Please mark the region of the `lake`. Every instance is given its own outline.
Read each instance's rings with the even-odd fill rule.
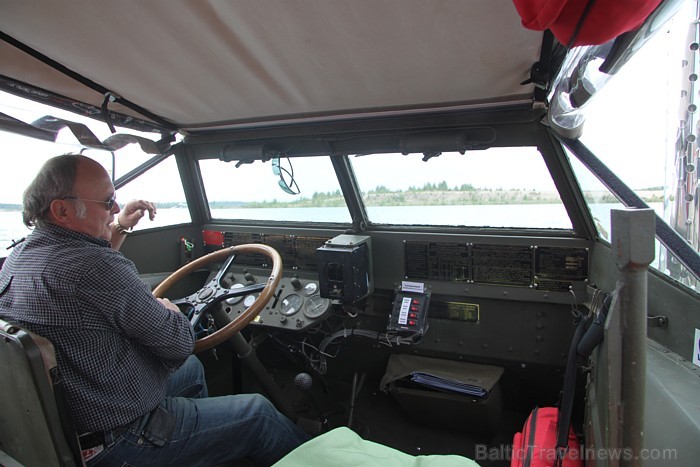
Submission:
[[[465,225],[499,227],[548,228],[568,229],[572,227],[562,205],[528,204],[522,205],[415,206],[393,206],[367,207],[368,215],[373,222],[391,224]],[[349,213],[345,207],[330,208],[245,208],[212,210],[213,218],[220,219],[280,220],[306,222],[350,222]],[[8,248],[12,241],[27,236],[31,231],[22,224],[21,212],[13,211],[0,212],[0,258],[9,254]],[[170,208],[158,210],[155,221],[142,220],[136,230],[191,222],[187,208]],[[597,204],[592,206],[593,215],[597,218],[604,229],[610,231],[609,210],[620,205],[614,204]],[[661,217],[663,208],[662,203],[649,204]]]

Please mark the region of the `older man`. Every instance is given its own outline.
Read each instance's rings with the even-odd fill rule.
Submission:
[[[155,299],[140,278],[134,264],[117,251],[127,233],[147,212],[152,220],[157,212],[153,204],[144,200],[129,201],[121,211],[110,177],[100,164],[82,155],[64,155],[48,160],[24,194],[24,223],[36,229],[9,255],[0,272],[0,317],[42,335],[54,343],[69,408],[80,436],[83,457],[88,465],[211,465],[244,457],[268,466],[302,443],[308,437],[260,395],[240,395],[208,398],[202,365],[191,353],[195,340],[187,318],[167,299]]]

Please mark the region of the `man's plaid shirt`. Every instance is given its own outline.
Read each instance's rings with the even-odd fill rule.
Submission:
[[[156,301],[145,283],[141,281],[134,264],[112,248],[107,241],[51,225],[45,228],[37,228],[8,257],[0,271],[0,317],[49,339],[55,346],[58,366],[68,402],[78,433],[106,430],[125,425],[155,408],[165,396],[165,382],[170,373],[179,367],[192,352],[194,339],[190,324],[183,314],[170,311]]]

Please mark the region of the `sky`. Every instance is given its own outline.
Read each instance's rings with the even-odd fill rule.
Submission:
[[[686,38],[687,19],[660,30],[643,50],[633,57],[627,65],[593,100],[586,109],[587,118],[582,139],[598,156],[632,188],[643,188],[663,185],[670,169],[668,162],[673,160],[670,150],[678,122],[678,90],[681,80],[681,48],[678,44]],[[47,157],[81,150],[68,130],[63,130],[59,137],[59,145],[23,137],[6,132],[0,132],[0,150],[9,164],[21,164],[22,170],[12,170],[9,178],[7,166],[0,188],[0,203],[20,203],[22,192]],[[47,114],[88,123],[98,137],[104,140],[110,133],[106,125],[71,113],[49,108],[0,92],[0,111],[26,122]],[[479,170],[479,184],[484,187],[523,188],[523,180],[527,180],[527,167],[522,167],[511,180],[505,173],[491,170]],[[118,175],[149,158],[135,144],[118,151]],[[385,163],[374,160],[372,172],[368,172],[365,187],[387,185],[387,176],[395,167],[388,159]],[[170,194],[161,182],[141,188],[140,197],[161,201],[180,201],[181,191]],[[259,182],[251,177],[237,177],[236,192],[253,193],[260,189]],[[295,162],[300,184],[311,172]],[[330,180],[326,191],[337,190],[337,182]],[[449,175],[442,172],[441,177],[453,185]],[[170,167],[162,167],[162,171],[175,171],[174,164]],[[461,174],[454,179],[470,184]],[[313,184],[323,190],[323,186]],[[103,157],[112,157],[107,153]]]

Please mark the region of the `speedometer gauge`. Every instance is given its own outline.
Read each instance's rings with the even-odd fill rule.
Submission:
[[[328,309],[330,305],[330,300],[325,298],[320,297],[318,294],[314,296],[310,297],[307,301],[303,312],[306,317],[310,319],[314,319],[319,317],[323,315]]]
[[[302,303],[302,299],[300,295],[296,294],[289,294],[282,300],[281,305],[280,312],[286,316],[290,316],[296,313],[301,307]]]

